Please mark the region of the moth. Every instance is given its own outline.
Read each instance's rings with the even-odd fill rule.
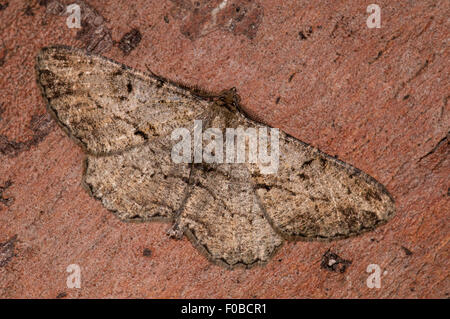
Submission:
[[[36,62],[37,80],[49,111],[60,125],[84,150],[86,154],[83,184],[89,193],[123,221],[166,221],[173,224],[167,233],[177,238],[186,235],[193,244],[212,261],[232,268],[236,266],[248,267],[268,261],[286,240],[337,240],[370,231],[391,219],[395,212],[394,201],[383,185],[367,174],[283,132],[279,131],[279,164],[276,174],[262,174],[258,163],[175,163],[170,156],[174,142],[171,137],[172,131],[181,127],[193,130],[192,123],[200,120],[204,128],[266,128],[266,125],[250,118],[239,103],[239,97],[234,89],[215,95],[175,83],[149,72],[141,72],[97,55],[64,46],[45,47],[38,53]]]

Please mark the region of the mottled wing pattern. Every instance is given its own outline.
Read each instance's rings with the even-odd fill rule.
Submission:
[[[37,77],[50,111],[55,114],[58,121],[69,133],[84,146],[88,153],[96,155],[118,152],[128,149],[159,137],[170,139],[170,134],[175,127],[184,127],[190,125],[194,119],[198,119],[208,105],[207,101],[196,98],[187,91],[163,81],[158,78],[136,71],[100,56],[92,55],[76,49],[61,47],[49,47],[41,50],[37,57]]]
[[[366,174],[282,132],[279,139],[280,155],[278,171],[274,174],[262,174],[259,163],[175,164],[171,158],[171,132],[177,128],[188,128],[192,135],[194,120],[204,120],[204,127],[231,128],[267,127],[251,120],[235,108],[235,99],[225,95],[220,99],[201,98],[191,92],[154,76],[144,74],[99,56],[86,54],[79,50],[61,47],[42,49],[37,58],[37,76],[49,108],[63,128],[85,148],[88,153],[83,181],[90,193],[124,221],[163,219],[175,221],[169,234],[184,234],[211,260],[230,267],[241,265],[248,267],[268,260],[285,239],[336,239],[349,237],[373,229],[389,220],[394,215],[394,202],[382,185]]]
[[[85,169],[84,183],[92,195],[102,201],[103,205],[121,219],[127,221],[146,221],[154,219],[172,220],[175,214],[181,206],[188,190],[190,170],[190,165],[185,163],[176,164],[171,161],[170,154],[170,148],[159,140],[151,142],[122,153],[109,156],[103,156],[99,157],[88,155],[86,160]]]
[[[49,47],[41,50],[37,57],[37,76],[50,112],[54,114],[58,123],[87,150],[87,154],[84,183],[93,196],[101,200],[105,207],[112,210],[120,219],[138,221],[154,219],[171,219],[183,200],[185,190],[188,180],[190,169],[188,164],[174,164],[170,158],[171,132],[178,127],[189,127],[195,119],[201,119],[210,102],[192,95],[187,91],[163,81],[156,77],[131,70],[125,66],[96,55],[91,55],[77,49],[62,47]]]
[[[200,165],[193,170],[193,182],[190,194],[176,224],[180,229],[184,229],[188,236],[211,260],[219,261],[228,266],[235,266],[239,265],[250,266],[259,262],[266,262],[282,244],[283,240],[273,229],[266,218],[252,186],[248,181],[250,177],[249,172],[244,165],[228,164],[220,165]]]
[[[275,229],[286,239],[326,239],[330,240],[350,237],[371,230],[389,220],[395,214],[394,201],[384,187],[372,177],[348,164],[326,154],[317,149],[298,140],[280,131],[279,149],[280,159],[277,173],[262,175],[259,170],[258,166],[254,164],[250,166],[252,181],[257,195],[261,202],[267,217]],[[257,127],[262,125],[241,116],[240,125],[247,127]]]
[[[172,229],[182,230],[200,251],[213,261],[229,267],[240,266],[250,267],[255,264],[267,262],[277,249],[283,244],[283,239],[271,226],[264,214],[251,182],[250,171],[246,164],[206,163],[197,163],[192,168],[188,194]],[[210,114],[205,120],[205,127],[219,128],[234,127],[239,116],[225,107],[221,107],[213,104],[210,110]]]

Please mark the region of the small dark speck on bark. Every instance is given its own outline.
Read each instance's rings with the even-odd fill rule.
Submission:
[[[146,257],[150,257],[152,255],[152,251],[148,248],[145,248],[143,251],[143,256]]]
[[[407,256],[409,256],[413,255],[413,252],[407,248],[403,246],[401,246],[401,247]]]
[[[329,250],[328,249],[322,257],[321,266],[321,268],[334,272],[337,272],[344,273],[349,266],[351,265],[352,261],[348,260],[346,260],[337,255],[338,254],[333,253]]]
[[[67,297],[67,293],[65,292],[60,292],[56,297],[56,299],[61,299]]]
[[[12,237],[7,241],[3,243],[0,243],[0,267],[3,267],[7,265],[14,256],[14,252],[15,244],[17,240],[17,235],[15,235]]]
[[[7,2],[3,4],[0,4],[0,11],[2,11],[6,9],[9,5],[9,3]]]

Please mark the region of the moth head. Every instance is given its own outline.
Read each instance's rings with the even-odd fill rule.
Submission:
[[[235,87],[232,88],[227,90],[222,91],[218,96],[216,100],[216,103],[218,106],[225,107],[229,110],[233,112],[240,109],[239,108],[240,98]]]

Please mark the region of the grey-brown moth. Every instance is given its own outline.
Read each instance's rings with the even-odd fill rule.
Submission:
[[[170,156],[174,142],[170,135],[177,128],[193,129],[193,122],[201,119],[204,128],[264,128],[268,126],[249,118],[239,104],[239,98],[234,89],[215,95],[174,83],[156,75],[137,71],[103,57],[72,48],[55,46],[42,49],[37,56],[37,79],[49,110],[63,129],[81,145],[87,154],[83,182],[89,193],[123,221],[144,221],[161,220],[173,223],[169,233],[177,237],[186,235],[196,247],[212,261],[231,267],[242,265],[248,267],[268,260],[285,240],[331,240],[350,237],[373,229],[389,220],[394,214],[394,201],[383,186],[367,174],[327,154],[280,131],[279,136],[279,163],[277,174],[262,174],[257,163],[175,163]]]

